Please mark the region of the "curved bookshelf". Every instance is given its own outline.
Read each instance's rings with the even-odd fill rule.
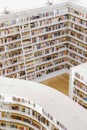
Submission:
[[[70,98],[59,92],[54,89],[50,88],[49,87],[35,82],[22,80],[14,79],[10,78],[0,77],[0,122],[0,129],[9,129],[14,128],[18,130],[43,130],[77,130],[79,127],[79,130],[83,129],[83,125],[85,130],[87,129],[87,125],[86,120],[87,118],[85,109],[83,109],[77,104],[73,102]],[[73,124],[72,126],[71,128],[71,124]],[[77,118],[77,119],[75,118],[76,116]],[[78,123],[77,124],[77,125],[74,124]],[[85,114],[85,118],[84,116]],[[79,122],[79,126],[78,124]]]

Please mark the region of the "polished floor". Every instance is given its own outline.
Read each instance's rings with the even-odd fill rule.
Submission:
[[[48,86],[53,87],[53,88],[58,90],[68,96],[69,90],[69,75],[65,73],[65,74],[58,76],[52,78],[44,81],[42,82],[41,83]]]

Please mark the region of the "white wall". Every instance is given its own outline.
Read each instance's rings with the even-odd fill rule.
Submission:
[[[33,6],[34,7],[35,5],[35,7],[43,4],[47,4],[48,2],[48,0],[0,0],[0,12],[3,12],[5,7],[7,7],[11,10],[25,9]],[[54,2],[55,3],[65,1],[70,1],[68,0],[61,0],[63,1],[59,0],[53,0]]]

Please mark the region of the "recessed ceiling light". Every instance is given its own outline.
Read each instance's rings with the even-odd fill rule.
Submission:
[[[7,7],[4,8],[4,13],[9,14],[10,13],[10,9]]]
[[[51,5],[53,4],[53,0],[48,0],[48,4]]]

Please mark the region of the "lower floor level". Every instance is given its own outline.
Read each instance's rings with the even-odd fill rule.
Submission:
[[[68,96],[69,92],[69,74],[65,73],[63,74],[62,74],[58,76],[48,79],[42,82],[41,83],[48,86],[53,87],[55,89],[56,89],[61,92]]]

